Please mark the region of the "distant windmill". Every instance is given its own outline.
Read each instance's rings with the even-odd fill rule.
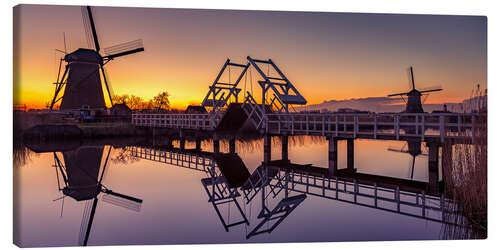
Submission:
[[[93,18],[90,6],[82,7],[82,13],[89,49],[80,48],[71,53],[65,55],[60,61],[59,68],[54,95],[49,108],[53,109],[55,104],[61,100],[60,110],[75,109],[79,109],[85,106],[92,108],[106,108],[105,103],[100,74],[102,71],[102,77],[112,106],[113,105],[112,96],[105,71],[104,65],[114,59],[122,56],[144,51],[141,39],[121,44],[104,49],[104,55],[99,54],[101,51]],[[61,65],[64,60],[67,64],[61,78]],[[58,97],[64,85],[66,87],[63,95]]]
[[[388,95],[388,97],[397,96],[407,96],[406,105],[406,110],[403,112],[410,113],[424,113],[423,107],[422,106],[421,97],[423,93],[434,92],[443,90],[440,88],[433,89],[420,91],[415,88],[415,83],[414,78],[413,69],[414,68],[410,67],[411,80],[412,88],[409,92],[407,92],[392,94]]]

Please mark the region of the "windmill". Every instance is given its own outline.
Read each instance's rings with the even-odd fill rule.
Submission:
[[[407,153],[411,155],[412,156],[410,177],[413,181],[413,179],[415,164],[416,157],[421,156],[425,156],[429,155],[427,153],[423,153],[421,147],[421,142],[419,141],[407,141],[403,146],[401,149],[393,148],[388,148],[387,150],[392,152],[403,153]]]
[[[410,70],[412,89],[408,92],[399,93],[393,94],[388,95],[388,97],[397,96],[401,96],[404,100],[403,96],[407,96],[407,100],[405,100],[406,104],[406,110],[403,112],[410,113],[424,113],[424,111],[422,105],[421,96],[425,93],[440,91],[442,91],[442,88],[440,88],[425,90],[420,91],[415,88],[415,84],[413,71],[413,67],[410,66]]]
[[[62,199],[64,203],[64,198],[68,196],[79,202],[86,201],[80,232],[80,245],[87,245],[97,206],[98,200],[100,199],[105,202],[139,212],[142,202],[140,199],[115,192],[105,186],[102,182],[106,169],[111,149],[110,145],[101,172],[101,159],[103,155],[104,147],[100,146],[88,146],[82,147],[75,150],[63,152],[64,162],[60,160],[58,154],[54,152],[54,160],[57,173],[57,181],[59,190],[63,193],[62,197],[53,201]],[[101,193],[104,195],[98,198]]]
[[[80,48],[68,54],[64,51],[65,57],[60,59],[58,75],[55,85],[55,90],[54,95],[50,104],[51,111],[60,100],[60,110],[64,110],[79,109],[85,106],[94,109],[106,108],[103,90],[102,91],[101,73],[111,105],[113,105],[112,94],[104,66],[110,61],[122,56],[128,55],[143,51],[144,49],[141,39],[117,45],[104,49],[104,55],[101,55],[101,50],[92,13],[90,6],[82,7],[82,14],[89,48]],[[64,71],[61,77],[61,68],[63,61],[66,63]],[[64,86],[64,94],[59,96]]]

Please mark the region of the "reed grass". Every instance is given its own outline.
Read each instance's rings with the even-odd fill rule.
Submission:
[[[445,188],[446,196],[451,197],[452,201],[449,205],[451,209],[457,211],[453,214],[449,214],[445,220],[450,223],[444,228],[443,233],[444,238],[453,239],[485,239],[487,236],[487,136],[488,132],[487,127],[487,122],[486,101],[481,101],[482,104],[471,110],[477,110],[478,114],[474,124],[474,130],[463,133],[472,133],[474,139],[472,144],[444,144],[442,155],[443,159],[452,159],[447,161],[443,161],[443,177],[445,181]],[[476,98],[486,98],[485,95],[480,93]],[[451,147],[451,150],[443,150],[447,147]]]

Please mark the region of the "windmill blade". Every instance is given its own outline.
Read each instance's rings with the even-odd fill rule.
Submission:
[[[61,68],[63,59],[61,58],[59,61],[58,72],[56,82],[56,84],[59,83],[61,72]]]
[[[98,182],[100,186],[103,179],[108,162],[111,149],[111,146],[109,146],[109,147],[105,161],[103,167],[103,171],[102,169],[101,175]]]
[[[89,17],[87,9],[85,6],[81,6],[82,18],[85,32],[85,36],[89,49],[91,49],[95,48],[92,37],[92,31],[90,25]]]
[[[66,54],[66,52],[59,49],[55,49],[56,52],[60,52],[61,53]]]
[[[109,99],[112,107],[114,105],[113,102],[112,95],[110,89],[110,87],[108,83],[107,77],[105,72],[104,65],[100,65],[100,67],[103,77],[106,89],[108,93]]]
[[[408,94],[408,92],[405,92],[403,93],[389,94],[388,97],[397,96],[409,95]]]
[[[434,92],[438,91],[442,91],[444,89],[440,88],[436,88],[438,89],[434,89],[419,91],[422,93]]]
[[[83,215],[82,220],[82,222],[80,230],[80,236],[79,241],[80,245],[85,246],[87,246],[88,241],[95,213],[98,200],[97,198],[94,198],[92,203],[88,202],[86,204]]]
[[[63,97],[57,98],[65,83],[64,84],[66,77],[68,74],[69,67],[65,67],[65,70],[61,78],[59,80],[59,72],[58,75],[58,82],[55,83],[56,85],[53,98],[50,105],[50,109],[52,110],[55,104],[56,103]]]
[[[142,200],[132,197],[120,194],[114,193],[113,191],[113,194],[109,193],[108,195],[108,193],[102,196],[102,200],[107,203],[121,207],[130,210],[137,212],[139,212],[141,208],[142,204]],[[128,198],[123,198],[123,197],[127,197]],[[140,201],[135,201],[138,200]]]
[[[426,101],[429,96],[429,94],[422,94],[423,97],[424,95],[423,101],[422,99],[422,104],[425,104]]]
[[[109,56],[109,55],[121,53],[127,51],[143,48],[143,41],[142,39],[139,39],[135,40],[119,44],[109,47],[108,47],[104,49],[104,53]]]
[[[415,161],[416,157],[414,155],[412,158],[411,176],[410,177],[413,181],[414,169],[415,165]]]
[[[120,53],[114,54],[108,56],[102,57],[105,59],[109,60],[113,60],[115,58],[135,53],[144,51],[144,48],[138,48],[133,50],[125,51]]]
[[[136,40],[120,44],[110,47],[104,49],[104,53],[107,55],[103,59],[112,60],[118,57],[136,53],[144,51],[143,43],[142,39],[138,39]]]
[[[64,53],[67,54],[67,48],[66,43],[65,32],[63,32],[63,36],[64,48]]]
[[[88,14],[89,22],[92,33],[92,36],[95,48],[98,53],[100,51],[100,47],[99,44],[96,30],[91,9],[91,7],[90,6],[86,6],[86,7]]]
[[[388,148],[387,149],[388,151],[402,153],[409,153],[408,146],[408,142],[404,143],[402,147],[400,148],[402,149]],[[404,149],[407,148],[406,150]]]
[[[415,84],[414,77],[413,68],[414,67],[410,66],[410,74],[411,78],[412,90],[415,90]]]
[[[401,149],[388,148],[387,150],[392,152],[403,153],[407,153],[409,152]]]
[[[139,203],[141,203],[144,201],[141,199],[137,198],[130,196],[129,196],[119,193],[113,191],[108,189],[109,190],[105,190],[104,193],[125,199]]]

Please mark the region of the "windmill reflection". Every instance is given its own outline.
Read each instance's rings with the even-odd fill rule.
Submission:
[[[401,153],[405,153],[410,154],[412,158],[411,161],[410,179],[413,180],[415,165],[415,161],[418,156],[427,156],[428,154],[422,152],[422,148],[421,141],[406,141],[402,148],[398,149],[399,148],[388,148],[387,150],[392,152]]]
[[[62,152],[62,156],[63,162],[57,152],[53,152],[54,159],[57,175],[58,189],[63,192],[63,197],[55,200],[62,199],[64,203],[64,198],[68,196],[79,202],[86,201],[85,208],[83,214],[79,240],[80,245],[86,246],[88,242],[97,206],[99,199],[110,204],[118,206],[134,211],[139,212],[142,204],[142,200],[134,197],[115,192],[110,189],[102,183],[103,179],[105,175],[111,150],[111,145],[108,148],[104,162],[101,168],[102,157],[104,150],[104,146],[84,146],[74,150]],[[97,197],[102,193],[101,198]]]

